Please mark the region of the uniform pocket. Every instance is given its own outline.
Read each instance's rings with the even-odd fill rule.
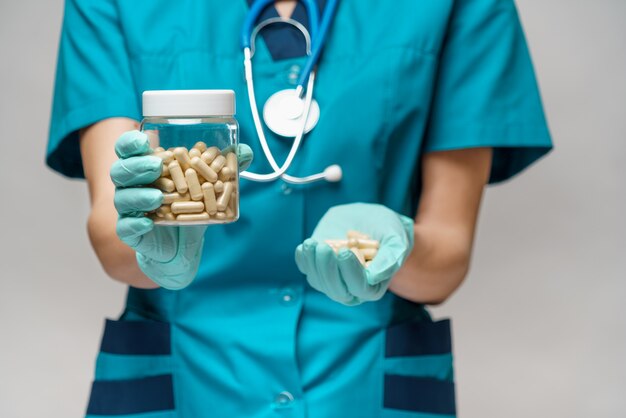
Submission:
[[[169,418],[175,417],[175,406],[173,384],[171,348],[171,331],[169,323],[144,320],[106,320],[100,351],[97,358],[95,376],[87,409],[87,417],[114,417]]]
[[[385,346],[384,373],[384,394],[383,405],[385,409],[383,416],[387,418],[435,418],[454,417],[456,412],[453,376],[453,365],[450,320],[436,321],[424,320],[417,322],[411,322],[395,325],[387,329]]]
[[[167,416],[166,412],[173,413],[174,405],[172,374],[136,379],[131,379],[104,381],[95,381],[92,386],[92,390],[87,412],[87,416],[113,416],[139,414],[150,412],[154,413],[159,412],[158,417]]]

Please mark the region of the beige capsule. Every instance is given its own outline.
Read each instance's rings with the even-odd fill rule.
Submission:
[[[224,211],[228,205],[230,199],[234,188],[234,182],[225,182],[224,185],[223,191],[220,195],[217,200],[217,207],[218,211]]]
[[[157,208],[156,212],[157,216],[161,217],[165,217],[166,214],[171,213],[171,209],[169,205],[163,205],[158,208]]]
[[[229,219],[233,219],[235,216],[234,212],[230,206],[228,206],[225,211],[226,218]]]
[[[217,205],[214,187],[212,183],[207,182],[207,183],[202,184],[201,188],[203,193],[205,209],[210,215],[214,215],[217,211]]]
[[[190,201],[184,202],[179,201],[171,203],[171,209],[172,213],[176,214],[189,213],[199,213],[204,211],[204,206],[203,202],[194,201]]]
[[[348,247],[352,248],[354,247],[358,247],[358,240],[354,238],[349,238],[348,241]]]
[[[224,183],[220,180],[219,180],[215,182],[214,187],[216,194],[219,194],[223,192],[224,188]]]
[[[378,250],[374,248],[360,248],[359,250],[366,260],[372,260],[376,255]]]
[[[218,178],[218,174],[212,169],[200,158],[195,157],[191,159],[191,165],[203,178],[212,183],[216,182]]]
[[[238,204],[239,194],[237,190],[235,189],[234,189],[231,195],[231,197],[229,201],[229,205],[232,209],[233,211],[237,212],[238,210]]]
[[[368,248],[377,249],[379,248],[379,241],[371,239],[357,239],[357,246],[362,249]]]
[[[347,236],[348,238],[363,239],[370,239],[370,236],[361,232],[354,230],[348,230],[347,232]]]
[[[340,248],[349,246],[348,245],[348,240],[328,239],[330,240],[325,240],[326,243],[332,247],[339,249]]]
[[[172,221],[176,220],[176,216],[172,213],[170,212],[165,214],[164,219],[168,221]]]
[[[351,250],[349,251],[353,252],[358,259],[359,261],[362,265],[365,265],[365,259],[363,255],[358,248],[353,248],[355,247],[349,249]]]
[[[173,192],[175,190],[175,186],[174,182],[170,179],[163,177],[162,177],[158,179],[153,183],[154,186],[164,192],[169,193]]]
[[[159,146],[160,147],[156,147],[153,151],[153,153],[157,153],[164,152],[165,150],[164,148]]]
[[[201,185],[206,182],[208,181],[201,175],[197,172],[197,169],[196,172],[200,185]]]
[[[168,151],[155,152],[153,155],[162,159],[165,164],[168,164],[173,161],[174,157],[174,156],[173,152],[168,150]]]
[[[188,188],[183,171],[178,161],[172,161],[168,166],[172,180],[174,181],[177,191],[182,194],[187,192]]]
[[[189,190],[190,195],[192,200],[198,201],[203,199],[203,194],[199,180],[196,171],[192,168],[190,168],[185,171],[185,176]]]
[[[221,220],[225,220],[227,217],[225,212],[217,212],[215,216],[216,216],[216,219]]]
[[[191,148],[193,149],[190,149],[188,154],[190,159],[194,157],[198,157],[198,159],[201,155],[202,154],[199,149],[195,148]]]
[[[227,209],[227,213],[229,209],[233,212],[233,214],[232,218],[238,218],[239,214],[238,201],[239,203],[239,195],[236,189],[233,191],[229,200],[229,204]]]
[[[228,166],[224,166],[219,173],[218,178],[224,182],[228,181],[233,177],[234,173]]]
[[[233,152],[228,152],[226,155],[226,164],[229,169],[235,174],[238,170],[238,160],[236,154]]]
[[[170,173],[169,174],[169,169],[168,165],[164,163],[165,164],[162,164],[161,176],[164,177],[169,177]]]
[[[210,216],[209,214],[205,212],[200,212],[202,213],[192,214],[181,214],[177,215],[176,220],[179,221],[205,221],[210,220]]]
[[[213,171],[218,172],[225,166],[226,162],[226,158],[221,155],[217,155],[210,165],[211,169],[213,169]]]
[[[201,158],[206,164],[211,164],[218,155],[220,155],[220,151],[219,148],[215,147],[211,147],[202,153]]]
[[[207,145],[203,141],[199,141],[194,144],[193,148],[199,150],[201,154],[202,153],[207,150]]]
[[[170,204],[177,201],[189,201],[190,197],[189,193],[179,194],[178,192],[174,192],[172,193],[164,193],[163,196],[163,204]]]
[[[184,171],[191,167],[190,158],[188,152],[188,150],[184,147],[178,147],[173,150],[173,152],[174,156],[180,165],[183,170]]]

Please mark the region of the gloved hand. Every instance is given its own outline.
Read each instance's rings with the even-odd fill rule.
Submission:
[[[200,262],[206,226],[160,226],[155,228],[152,220],[144,216],[145,212],[153,210],[160,206],[163,198],[160,190],[142,186],[149,185],[161,175],[162,159],[147,154],[152,153],[147,135],[138,131],[130,131],[123,134],[115,144],[115,151],[120,159],[113,164],[110,172],[111,178],[116,187],[114,203],[120,216],[117,223],[116,233],[122,241],[135,250],[139,267],[154,282],[167,289],[181,289],[189,285],[196,275]],[[253,156],[252,150],[246,145],[239,145],[237,151],[240,172],[244,170],[251,164]]]
[[[400,268],[412,249],[414,239],[413,220],[397,213],[384,206],[376,204],[355,203],[332,207],[320,220],[311,237],[297,247],[295,255],[296,263],[300,271],[305,274],[310,285],[336,301],[346,305],[356,305],[366,301],[372,301],[380,299],[386,291],[393,276]],[[355,230],[366,234],[380,242],[379,252],[366,269],[349,249],[342,248],[338,254],[324,241],[328,239],[341,239],[345,237],[348,230]]]

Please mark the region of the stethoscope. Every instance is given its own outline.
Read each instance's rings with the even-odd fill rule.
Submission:
[[[310,34],[302,24],[294,20],[277,17],[268,19],[254,26],[263,10],[276,0],[256,0],[252,5],[244,23],[241,34],[241,44],[244,55],[244,67],[249,103],[255,127],[263,152],[274,172],[266,174],[258,174],[247,171],[240,173],[240,177],[259,182],[268,182],[280,179],[293,184],[304,184],[324,180],[330,182],[339,182],[343,176],[341,166],[335,164],[328,166],[323,172],[303,177],[290,176],[287,172],[299,148],[305,134],[311,131],[318,122],[320,114],[319,104],[313,98],[315,75],[315,67],[318,61],[330,26],[334,17],[338,0],[328,0],[321,21],[315,0],[301,0],[306,7],[310,23]],[[256,37],[263,28],[276,23],[287,23],[301,31],[305,39],[308,58],[302,70],[295,89],[287,89],[276,92],[265,103],[263,111],[263,120],[270,130],[283,137],[293,137],[293,143],[286,159],[282,166],[278,165],[268,145],[256,102],[252,69],[252,58],[254,54]]]

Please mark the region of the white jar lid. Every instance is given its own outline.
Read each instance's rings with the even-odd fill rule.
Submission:
[[[142,96],[144,117],[192,117],[215,116],[233,116],[235,113],[235,94],[233,90],[156,90],[152,91],[144,91]]]

